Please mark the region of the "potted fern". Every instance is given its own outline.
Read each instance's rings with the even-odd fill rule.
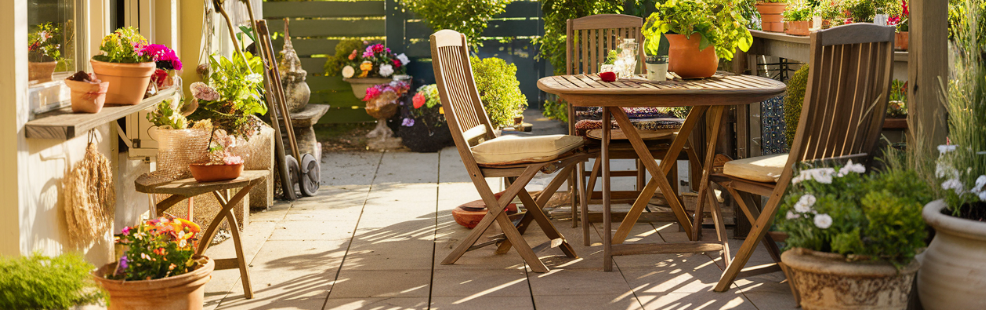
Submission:
[[[671,0],[656,4],[656,11],[648,17],[642,30],[647,40],[646,48],[652,55],[658,50],[661,35],[665,35],[670,43],[669,54],[669,70],[676,73],[683,78],[705,78],[714,75],[718,66],[719,59],[731,60],[736,50],[748,51],[752,43],[752,36],[746,26],[749,22],[738,14],[727,0]]]

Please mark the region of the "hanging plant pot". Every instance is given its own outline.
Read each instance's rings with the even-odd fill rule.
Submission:
[[[52,81],[52,76],[54,71],[57,66],[58,62],[56,61],[49,62],[28,62],[29,76],[29,80],[34,81],[41,83]]]
[[[107,91],[109,86],[109,82],[103,82],[97,83],[86,81],[76,81],[68,79],[64,81],[71,91],[71,107],[73,112],[78,113],[98,113],[104,105]]]
[[[809,30],[810,26],[809,21],[785,21],[785,33],[790,35],[799,36],[807,36],[810,34]]]
[[[110,104],[132,105],[140,103],[143,99],[152,75],[155,71],[156,67],[154,62],[135,63],[111,63],[94,60],[90,60],[94,72],[101,81],[109,83],[105,101]]]
[[[817,252],[800,248],[796,248],[782,253],[781,260],[789,269],[789,278],[797,292],[803,309],[906,309],[915,274],[921,265],[914,259],[906,266],[899,270],[888,262],[877,262],[867,261],[847,262],[841,254]]]
[[[413,126],[401,126],[398,134],[402,139],[402,143],[411,150],[415,152],[423,152],[425,153],[436,152],[447,146],[452,145],[454,142],[447,124],[443,123],[439,126],[432,124],[425,124],[425,122],[419,120],[415,120]]]
[[[191,164],[189,167],[193,178],[198,182],[209,182],[230,180],[238,178],[241,174],[243,170],[243,164],[225,165],[192,164]]]
[[[685,35],[675,34],[667,34],[666,36],[670,44],[669,51],[669,66],[668,70],[677,74],[681,77],[686,79],[705,78],[713,76],[718,68],[718,58],[715,51],[715,47],[711,45],[699,51],[701,38],[699,34],[694,34],[688,39]]]
[[[358,99],[362,100],[366,95],[366,90],[371,87],[376,85],[390,83],[394,79],[386,78],[345,78],[342,80],[350,83],[354,94]]]
[[[899,32],[895,34],[895,49],[903,51],[907,51],[908,50],[909,42],[909,32],[905,31],[903,32]]]
[[[937,232],[923,255],[921,272],[918,277],[918,292],[924,309],[932,310],[943,309],[947,310],[962,309],[986,309],[986,299],[981,297],[986,288],[986,281],[982,280],[986,272],[986,236],[986,222],[977,221],[956,217],[941,212],[948,207],[942,199],[926,204],[922,212],[925,222]]]
[[[197,268],[187,273],[181,275],[154,280],[134,281],[113,280],[105,278],[105,275],[116,269],[117,262],[105,265],[92,273],[92,277],[109,293],[109,310],[126,309],[202,309],[204,301],[204,287],[211,279],[211,274],[215,267],[215,262],[207,257],[201,256],[196,259],[200,263]]]

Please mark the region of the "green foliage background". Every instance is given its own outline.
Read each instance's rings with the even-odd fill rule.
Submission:
[[[37,252],[31,255],[18,258],[0,258],[0,309],[68,309],[77,305],[102,304],[105,300],[105,294],[88,273],[95,267],[85,261],[81,255],[73,253],[69,253],[54,257],[46,257]]]
[[[792,145],[797,130],[809,75],[809,65],[805,64],[798,70],[794,73],[788,82],[787,92],[783,100],[784,110],[784,117],[786,126],[785,131],[785,135],[788,147]]]
[[[508,64],[502,59],[493,57],[483,59],[473,56],[470,60],[474,73],[475,83],[486,112],[494,127],[502,127],[513,123],[513,117],[526,108],[527,98],[520,90],[518,81],[516,77],[517,67],[513,64]]]
[[[488,26],[488,22],[493,16],[503,13],[506,7],[513,0],[401,0],[401,4],[406,7],[425,20],[433,31],[445,29],[450,29],[464,34],[471,45],[480,45],[481,41],[477,39]]]

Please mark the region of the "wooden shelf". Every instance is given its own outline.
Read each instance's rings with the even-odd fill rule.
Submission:
[[[114,121],[147,108],[173,96],[176,90],[173,88],[162,92],[157,95],[150,97],[135,105],[105,105],[100,112],[95,114],[83,113],[73,113],[69,107],[36,115],[34,120],[25,123],[25,137],[33,139],[48,139],[67,140],[84,134],[95,127]]]
[[[754,42],[748,54],[755,55],[765,55],[781,57],[803,63],[808,63],[810,59],[810,36],[794,36],[782,33],[769,32],[754,30],[749,30],[754,38]],[[893,59],[894,61],[894,78],[906,80],[907,76],[907,66],[909,55],[907,51],[895,51]]]

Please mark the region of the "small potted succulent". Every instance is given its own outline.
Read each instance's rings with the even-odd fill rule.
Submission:
[[[47,22],[39,25],[37,30],[29,34],[28,39],[28,51],[29,63],[28,61],[29,80],[41,83],[52,81],[52,76],[59,62],[62,58],[60,52],[60,45],[57,40],[60,30],[51,23]]]
[[[402,139],[403,144],[413,151],[418,152],[436,152],[453,143],[452,136],[447,124],[444,112],[438,92],[437,85],[429,84],[419,88],[412,98],[411,105],[404,104],[402,111],[403,122],[398,134]]]
[[[406,72],[406,67],[410,62],[409,58],[404,54],[396,55],[388,48],[381,44],[363,44],[366,45],[362,50],[354,48],[346,58],[350,61],[340,70],[345,81],[350,83],[352,87],[354,95],[359,99],[363,99],[366,93],[366,89],[376,85],[388,83],[393,79],[395,75],[404,75]]]
[[[152,75],[156,67],[151,54],[144,54],[143,50],[147,45],[147,40],[132,26],[119,29],[103,38],[100,49],[104,54],[93,56],[90,62],[95,73],[99,79],[110,83],[106,99],[107,103],[131,105],[139,103],[144,97]]]
[[[783,12],[785,33],[790,35],[801,36],[805,36],[809,35],[810,21],[811,23],[814,8],[804,2],[797,2],[787,8],[788,9]]]
[[[756,10],[760,13],[762,30],[769,32],[783,32],[784,30],[782,22],[783,21],[782,14],[785,10],[787,6],[787,0],[764,0],[756,3]]]
[[[901,0],[901,15],[890,17],[888,20],[888,26],[895,26],[897,31],[895,35],[895,49],[904,51],[908,51],[909,41],[909,8],[906,0]]]
[[[80,113],[98,113],[104,105],[107,91],[109,86],[109,82],[105,82],[98,79],[94,74],[90,74],[83,71],[80,71],[64,80],[65,84],[71,89],[71,108],[73,112]]]
[[[134,226],[124,228],[120,235],[116,235],[116,243],[124,248],[123,255],[115,262],[103,266],[92,273],[93,277],[109,294],[109,309],[202,309],[204,300],[204,286],[211,278],[211,274],[215,267],[215,262],[208,257],[196,255],[197,242],[210,242],[198,239],[199,226],[193,222],[183,219],[167,216],[146,221]]]
[[[647,40],[646,48],[649,53],[656,53],[659,47],[661,35],[665,35],[670,43],[668,70],[676,73],[683,78],[706,78],[714,75],[718,67],[719,59],[731,60],[736,50],[748,51],[752,44],[753,38],[746,26],[749,22],[738,14],[730,1],[724,0],[671,0],[666,2],[656,4],[656,11],[647,18],[643,28],[643,33]]]
[[[826,168],[804,169],[793,179],[775,219],[777,228],[789,235],[785,241],[787,249],[780,258],[787,268],[788,277],[800,299],[801,306],[806,309],[905,309],[914,278],[920,264],[914,257],[918,250],[924,247],[927,230],[921,216],[922,206],[933,198],[930,188],[913,170],[896,169],[865,175],[865,166],[850,162],[841,168]]]

